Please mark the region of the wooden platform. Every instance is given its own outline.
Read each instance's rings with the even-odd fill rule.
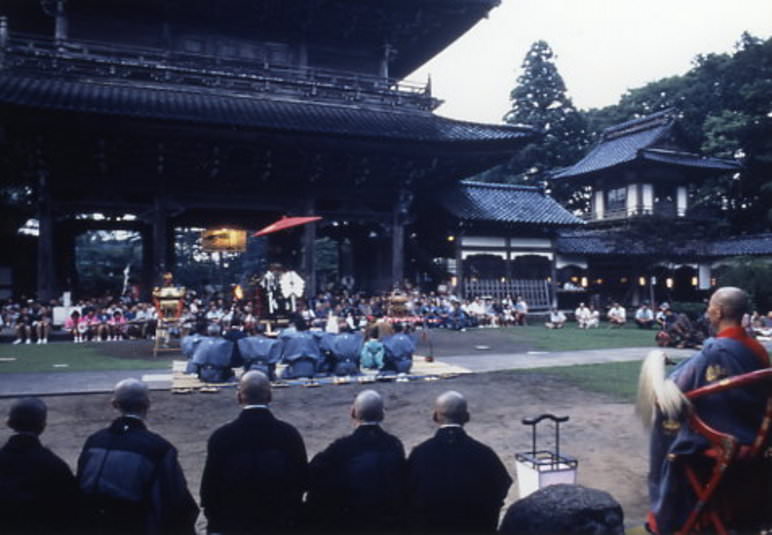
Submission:
[[[360,376],[340,377],[331,376],[308,379],[296,379],[284,381],[280,380],[273,383],[273,388],[296,387],[305,387],[310,388],[324,386],[332,386],[348,384],[370,384],[389,381],[406,382],[432,381],[452,378],[464,374],[472,373],[469,369],[435,360],[429,363],[423,356],[414,356],[411,374],[380,376],[373,370],[363,370]],[[244,371],[240,368],[234,369],[236,379],[227,383],[207,383],[200,381],[196,375],[185,374],[186,361],[174,361],[173,362],[172,393],[185,394],[194,392],[213,393],[225,388],[235,388],[238,378]],[[280,363],[277,367],[277,376],[280,376],[285,366]]]

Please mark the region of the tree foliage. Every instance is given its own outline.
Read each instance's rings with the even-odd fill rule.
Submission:
[[[537,41],[531,47],[522,64],[522,72],[517,79],[517,85],[510,93],[511,107],[503,119],[510,124],[525,124],[538,128],[543,132],[543,136],[519,150],[507,164],[486,178],[497,181],[532,183],[544,180],[546,172],[554,168],[569,165],[581,156],[587,145],[585,119],[576,109],[566,93],[566,86],[554,62],[554,53],[545,41]]]
[[[763,41],[744,32],[732,54],[713,54],[697,56],[692,68],[684,75],[665,78],[626,92],[618,104],[601,109],[584,112],[592,136],[596,138],[603,129],[614,124],[646,115],[664,109],[674,107],[680,111],[679,126],[686,148],[711,156],[725,158],[741,157],[745,168],[736,176],[728,175],[706,182],[697,193],[695,205],[721,210],[734,231],[753,232],[769,230],[772,226],[772,86],[772,39]]]

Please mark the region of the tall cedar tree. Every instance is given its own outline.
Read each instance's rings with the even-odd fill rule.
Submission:
[[[587,146],[586,120],[576,109],[566,93],[566,86],[554,62],[555,56],[552,50],[544,40],[533,43],[522,64],[522,72],[517,79],[517,86],[510,92],[511,108],[504,116],[504,121],[510,124],[526,124],[543,130],[543,137],[525,146],[517,152],[500,172],[498,177],[490,177],[497,181],[531,184],[546,183],[547,173],[552,169],[573,164],[582,156]],[[573,205],[569,198],[576,192],[567,191],[557,196]],[[582,195],[576,195],[578,200]]]

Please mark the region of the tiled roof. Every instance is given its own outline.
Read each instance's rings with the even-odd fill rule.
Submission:
[[[518,144],[535,134],[534,128],[503,125],[490,125],[447,119],[427,112],[369,109],[354,105],[319,103],[295,100],[278,100],[255,94],[214,89],[190,88],[157,84],[132,84],[128,81],[116,82],[33,78],[0,73],[0,103],[33,108],[83,112],[108,115],[150,118],[206,124],[245,127],[281,131],[403,141],[420,141],[450,143],[480,142],[485,143]]]
[[[747,255],[772,255],[772,233],[741,236],[713,241],[708,241],[695,239],[682,242],[672,242],[668,250],[664,251],[662,242],[643,241],[635,239],[623,231],[595,229],[587,230],[575,230],[561,231],[557,241],[557,251],[566,254],[593,255],[627,255],[636,256],[658,254],[674,257],[695,257],[716,258]]]
[[[537,187],[463,181],[441,195],[440,202],[451,214],[460,219],[504,223],[560,225],[575,225],[584,223]]]
[[[643,159],[687,167],[699,167],[708,169],[729,170],[740,170],[741,164],[734,160],[703,157],[690,153],[669,150],[665,149],[652,148],[642,150],[639,156]]]
[[[674,165],[696,168],[723,170],[737,169],[741,166],[737,161],[703,157],[697,154],[669,149],[656,146],[668,138],[674,125],[675,117],[673,110],[664,111],[616,125],[603,131],[600,142],[583,158],[572,166],[553,171],[552,179],[563,179],[585,175],[637,160],[645,160]]]
[[[772,255],[772,233],[750,235],[740,236],[729,239],[714,242],[708,245],[708,253],[713,256],[719,257],[728,256],[756,255]]]

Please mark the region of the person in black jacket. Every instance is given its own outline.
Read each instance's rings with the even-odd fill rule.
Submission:
[[[310,481],[308,499],[309,513],[314,529],[335,532],[398,532],[402,528],[405,505],[404,489],[406,472],[406,463],[403,445],[398,438],[384,431],[379,425],[384,416],[383,400],[375,390],[365,390],[356,397],[351,410],[351,416],[356,426],[354,433],[335,441],[323,451],[316,455],[310,465]]]
[[[438,396],[432,418],[440,427],[435,436],[415,447],[408,458],[408,478],[407,489],[411,521],[415,530],[421,532],[450,533],[494,533],[497,527],[499,512],[512,481],[505,467],[492,449],[468,436],[462,427],[469,419],[466,401],[458,392],[450,391]]]
[[[0,525],[4,534],[56,534],[73,532],[77,513],[78,488],[76,480],[67,464],[40,443],[39,436],[46,426],[47,406],[38,398],[25,398],[12,403],[7,424],[15,433],[0,451]]]
[[[107,428],[96,432],[87,439],[78,461],[78,480],[84,499],[83,510],[84,532],[106,534],[126,533],[137,534],[193,534],[198,509],[187,487],[186,481],[178,462],[176,449],[162,437],[147,430],[144,421],[150,406],[147,385],[135,379],[127,379],[116,384],[112,405],[122,414]]]
[[[238,400],[243,409],[235,420],[217,429],[208,440],[208,451],[201,484],[202,507],[207,518],[209,532],[226,534],[290,532],[299,528],[302,509],[302,497],[307,485],[307,458],[305,446],[300,434],[293,426],[275,418],[268,407],[271,397],[270,381],[261,371],[249,371],[241,377],[238,392]]]

